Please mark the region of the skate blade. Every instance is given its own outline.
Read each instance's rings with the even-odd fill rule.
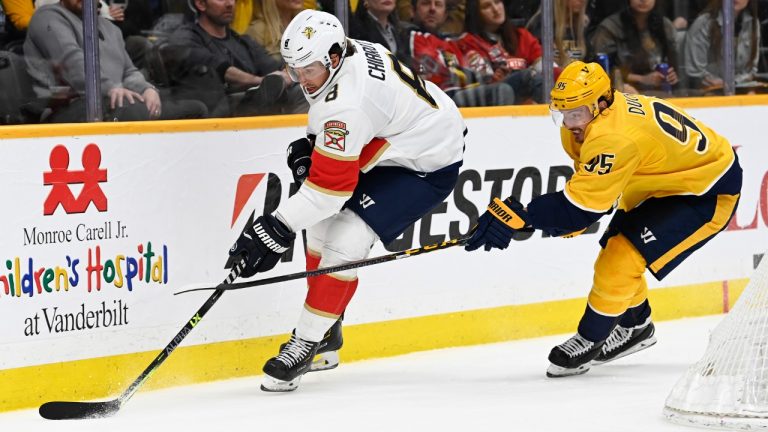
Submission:
[[[546,373],[547,377],[552,378],[556,378],[579,375],[583,374],[589,371],[591,366],[589,362],[585,364],[575,368],[565,368],[552,364],[551,363]]]
[[[593,360],[591,365],[595,366],[605,364],[632,354],[650,347],[656,344],[657,340],[654,335],[629,349],[623,352],[612,358],[600,361],[598,360]]]
[[[294,379],[290,381],[284,381],[276,379],[266,374],[261,385],[261,390],[268,392],[286,392],[293,391],[297,389],[301,380],[301,376],[299,376]]]
[[[332,351],[319,354],[314,358],[310,368],[309,372],[323,371],[332,369],[336,368],[339,364],[339,358],[338,351]]]

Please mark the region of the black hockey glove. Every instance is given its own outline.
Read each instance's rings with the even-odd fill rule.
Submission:
[[[287,163],[292,173],[295,182],[301,183],[308,177],[311,164],[311,157],[314,145],[314,136],[310,136],[311,140],[307,138],[302,138],[290,143],[287,149]]]
[[[264,215],[257,218],[252,225],[247,225],[228,253],[236,263],[243,259],[247,262],[245,267],[240,276],[247,278],[261,272],[265,272],[275,267],[281,256],[291,245],[295,237],[295,233],[291,232],[285,225],[272,215]]]
[[[480,217],[472,235],[465,248],[468,251],[472,251],[484,246],[486,251],[490,251],[492,248],[505,249],[508,247],[513,235],[517,231],[528,231],[529,219],[528,215],[521,203],[511,196],[503,201],[495,197],[488,207],[487,211]]]

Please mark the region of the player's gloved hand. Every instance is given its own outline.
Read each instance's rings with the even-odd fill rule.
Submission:
[[[287,147],[287,163],[292,173],[295,182],[301,183],[308,177],[311,164],[311,157],[313,149],[313,142],[307,138],[301,138],[294,141]]]
[[[485,251],[489,251],[493,248],[504,249],[508,247],[514,232],[524,230],[529,223],[528,215],[521,203],[512,197],[502,200],[495,197],[488,207],[487,211],[481,215],[470,239],[465,247],[466,251],[472,251],[484,246]]]
[[[258,273],[267,271],[275,267],[281,256],[291,245],[295,237],[295,233],[291,232],[285,225],[272,215],[264,215],[257,218],[252,225],[246,225],[240,236],[229,251],[230,256],[237,262],[244,259],[246,263],[245,267],[241,273],[241,277],[250,277]]]

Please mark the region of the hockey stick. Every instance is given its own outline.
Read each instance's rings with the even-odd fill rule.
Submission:
[[[180,344],[219,299],[225,290],[217,289],[198,310],[170,342],[166,346],[149,365],[117,399],[99,402],[79,402],[57,401],[47,402],[40,406],[39,413],[42,417],[50,420],[77,419],[107,417],[115,414],[133,395],[138,389]],[[242,261],[233,267],[225,281],[218,286],[225,286],[233,282],[240,274],[246,262]]]
[[[444,242],[398,252],[387,255],[355,261],[330,267],[326,267],[310,271],[306,271],[263,279],[229,284],[220,284],[214,287],[203,287],[183,290],[175,293],[175,295],[192,292],[210,290],[227,291],[266,285],[293,280],[306,278],[353,269],[374,265],[382,263],[406,258],[438,250],[446,249],[455,246],[460,246],[464,245],[468,242],[469,237],[457,239],[451,239]]]

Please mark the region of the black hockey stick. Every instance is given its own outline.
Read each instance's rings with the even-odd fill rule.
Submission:
[[[227,291],[266,285],[293,280],[306,278],[353,269],[369,266],[391,261],[407,258],[413,256],[457,246],[465,245],[468,241],[469,237],[457,239],[451,239],[444,242],[398,252],[382,256],[355,261],[335,266],[321,268],[316,270],[299,272],[295,273],[258,280],[234,283],[230,284],[220,284],[214,287],[206,287],[196,288],[179,291],[175,295],[197,291],[214,290],[220,291],[223,290]]]
[[[211,308],[219,299],[225,290],[217,289],[198,310],[195,314],[147,367],[117,399],[99,402],[79,402],[57,401],[47,402],[40,406],[39,413],[42,417],[50,420],[77,419],[107,417],[115,414],[133,395],[138,389],[178,346],[183,340],[194,328]],[[220,286],[225,286],[233,282],[240,274],[245,264],[242,260],[233,267],[228,276]]]

